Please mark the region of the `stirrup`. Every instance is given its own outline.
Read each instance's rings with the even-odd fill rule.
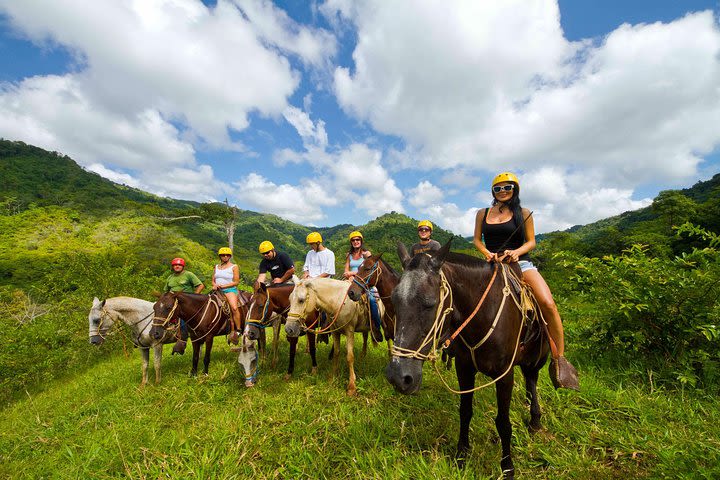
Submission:
[[[564,356],[560,356],[557,358],[552,358],[549,367],[550,378],[555,388],[564,388],[578,391],[580,390],[577,370],[575,368]]]

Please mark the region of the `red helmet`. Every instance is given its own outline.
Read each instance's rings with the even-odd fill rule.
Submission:
[[[171,266],[180,265],[184,267],[185,265],[185,263],[184,259],[177,257],[179,258],[174,258],[171,262]]]

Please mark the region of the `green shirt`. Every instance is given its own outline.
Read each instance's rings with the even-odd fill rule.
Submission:
[[[164,291],[182,292],[189,293],[194,293],[196,288],[203,283],[194,273],[184,270],[179,274],[171,274],[168,278],[165,285]]]

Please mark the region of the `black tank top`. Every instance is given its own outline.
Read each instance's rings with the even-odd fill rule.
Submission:
[[[518,227],[523,221],[518,222],[514,214],[511,219],[503,223],[497,224],[492,224],[487,222],[487,216],[489,208],[485,210],[482,227],[482,233],[484,242],[487,249],[493,253],[497,253],[501,248],[504,250],[515,250],[524,244],[524,234],[523,227]],[[520,260],[530,261],[530,256],[526,253],[519,257]]]

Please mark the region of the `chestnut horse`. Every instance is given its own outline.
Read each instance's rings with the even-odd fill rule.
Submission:
[[[272,326],[273,330],[273,354],[271,362],[271,367],[275,368],[277,361],[280,332],[281,325],[286,322],[286,315],[290,307],[289,297],[296,284],[272,284],[268,286],[263,283],[256,283],[254,293],[248,306],[244,332],[251,341],[259,338],[264,328]],[[285,376],[286,381],[290,378],[294,370],[295,357],[298,340],[297,336],[293,337],[287,336],[290,346],[288,370]],[[317,370],[315,332],[307,331],[308,342],[312,364],[312,373],[316,374]],[[309,324],[315,324],[316,313],[308,316],[306,320]]]
[[[372,287],[376,287],[385,308],[385,314],[382,318],[382,325],[384,337],[388,340],[388,345],[390,348],[390,341],[394,339],[395,329],[395,309],[391,299],[392,292],[399,281],[399,276],[391,266],[382,259],[382,254],[368,256],[360,266],[356,274],[353,278],[353,282],[348,291],[348,297],[355,301],[359,301],[364,293],[370,295]]]
[[[539,318],[528,320],[526,311],[539,312],[537,304],[518,279],[521,274],[518,265],[490,263],[474,257],[450,252],[450,241],[439,250],[430,254],[423,253],[410,257],[404,245],[398,244],[398,254],[406,269],[392,295],[397,315],[397,328],[393,357],[386,369],[386,378],[400,393],[409,394],[418,391],[421,385],[423,361],[437,359],[436,350],[442,346],[455,356],[455,367],[460,390],[460,427],[457,449],[458,464],[462,466],[469,449],[469,429],[476,372],[481,372],[494,379],[483,387],[495,383],[498,409],[495,421],[502,448],[501,468],[505,478],[515,478],[510,446],[512,431],[509,415],[514,376],[513,365],[519,365],[525,378],[526,395],[530,403],[530,431],[540,429],[540,410],[536,390],[538,372],[546,361],[549,349],[546,331]]]
[[[214,292],[208,295],[178,292],[165,292],[154,305],[154,318],[151,333],[151,337],[158,339],[165,335],[166,330],[174,331],[178,329],[180,317],[184,320],[188,328],[190,338],[193,348],[193,354],[191,375],[196,376],[202,342],[205,344],[204,365],[204,374],[208,374],[211,352],[215,336],[226,335],[231,331],[232,327],[230,310],[220,293]],[[248,292],[240,291],[238,295],[238,306],[243,320],[247,304],[251,296]]]

